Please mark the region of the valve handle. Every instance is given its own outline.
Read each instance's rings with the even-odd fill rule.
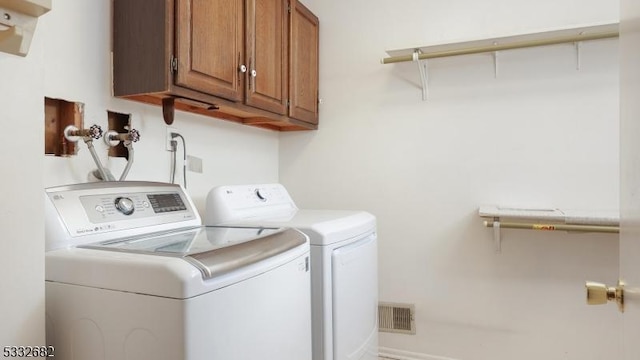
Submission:
[[[140,135],[139,131],[135,129],[131,129],[128,134],[130,142],[135,142],[139,141],[140,137]]]
[[[103,133],[103,132],[100,126],[96,124],[93,124],[88,130],[88,137],[90,137],[94,139],[98,139],[102,137]]]

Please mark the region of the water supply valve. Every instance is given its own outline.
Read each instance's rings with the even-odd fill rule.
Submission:
[[[131,129],[128,133],[118,133],[115,131],[111,130],[106,133],[104,139],[105,143],[109,146],[117,146],[120,142],[124,142],[125,144],[130,143],[136,142],[140,140],[140,135],[139,131],[135,129]]]
[[[113,177],[108,170],[104,168],[96,152],[93,144],[93,140],[101,138],[104,133],[99,125],[94,124],[88,129],[79,129],[72,125],[67,126],[64,131],[64,135],[67,140],[72,142],[76,142],[82,139],[86,145],[98,169],[101,180],[113,180]]]
[[[94,124],[90,128],[86,129],[78,129],[76,126],[72,125],[67,126],[64,131],[64,135],[67,140],[72,142],[76,142],[82,139],[84,140],[97,139],[101,138],[103,134],[102,128],[98,125]]]

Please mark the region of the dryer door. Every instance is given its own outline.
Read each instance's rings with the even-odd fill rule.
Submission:
[[[334,250],[332,254],[333,298],[333,359],[340,359],[377,360],[377,314],[378,298],[377,275],[377,241],[376,234],[374,233],[356,242]]]

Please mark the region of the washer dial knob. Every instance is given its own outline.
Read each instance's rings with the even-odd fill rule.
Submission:
[[[116,209],[125,215],[131,215],[134,211],[135,210],[133,201],[129,198],[125,197],[117,197],[114,202]]]

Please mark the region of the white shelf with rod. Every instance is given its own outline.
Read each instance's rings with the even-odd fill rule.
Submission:
[[[511,36],[482,39],[462,42],[448,43],[386,51],[389,56],[380,60],[382,64],[389,64],[412,61],[417,63],[421,77],[423,96],[423,100],[426,100],[428,91],[428,75],[427,60],[437,58],[484,53],[492,53],[494,58],[494,70],[497,76],[498,66],[498,51],[562,44],[574,44],[576,51],[576,61],[578,70],[580,66],[580,43],[585,41],[615,38],[619,37],[619,23],[606,23],[585,26],[522,34]]]
[[[484,226],[494,228],[494,243],[497,254],[501,252],[501,228],[551,231],[594,232],[605,233],[619,233],[619,213],[615,211],[562,210],[558,209],[535,209],[513,208],[494,206],[481,206],[478,211],[479,216],[490,220],[484,220]]]

